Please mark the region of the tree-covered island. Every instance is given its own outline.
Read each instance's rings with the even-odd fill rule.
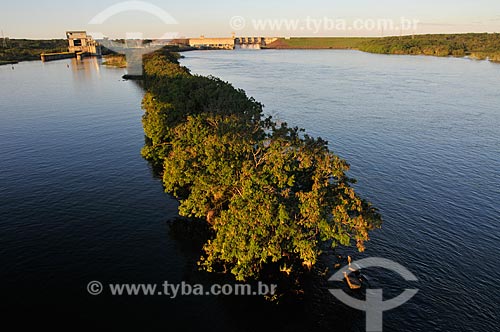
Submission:
[[[211,235],[203,247],[204,253],[198,264],[207,271],[229,271],[240,281],[259,278],[264,268],[272,267],[288,274],[311,268],[325,249],[340,246],[356,245],[363,252],[371,230],[381,226],[381,218],[374,207],[357,195],[351,185],[355,181],[346,175],[350,165],[329,150],[326,141],[306,135],[303,130],[278,123],[263,115],[263,105],[230,84],[217,78],[192,75],[188,69],[179,65],[177,54],[162,50],[144,58],[144,85],[146,92],[143,102],[143,121],[146,141],[142,155],[161,171],[165,190],[180,200],[179,213],[183,216],[207,220]]]

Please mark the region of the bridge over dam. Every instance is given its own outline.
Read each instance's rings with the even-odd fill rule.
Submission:
[[[202,36],[198,38],[191,38],[187,39],[189,46],[197,48],[220,49],[225,49],[230,50],[238,48],[249,48],[258,49],[265,46],[270,44],[279,38],[273,37],[235,37],[235,36],[227,38],[207,38]]]

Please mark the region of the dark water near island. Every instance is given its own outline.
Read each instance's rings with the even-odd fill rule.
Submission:
[[[327,285],[317,282],[301,302],[274,307],[250,298],[184,297],[173,300],[161,297],[91,297],[84,289],[90,280],[120,283],[203,282],[195,271],[196,254],[188,240],[173,237],[166,223],[177,215],[177,203],[163,193],[161,185],[139,153],[143,143],[140,104],[143,92],[137,84],[121,80],[122,70],[101,67],[95,58],[82,62],[62,61],[43,64],[36,62],[0,67],[0,264],[2,312],[28,319],[37,315],[55,322],[70,318],[74,321],[106,319],[116,325],[133,319],[146,326],[157,325],[167,330],[252,331],[256,329],[280,331],[364,331],[364,313],[346,307],[328,294]],[[354,257],[385,257],[403,264],[420,279],[410,286],[421,290],[410,302],[384,314],[384,328],[388,331],[497,331],[499,325],[500,235],[500,65],[463,59],[374,55],[351,51],[284,51],[189,52],[183,61],[194,73],[215,75],[229,81],[266,105],[266,112],[283,121],[305,128],[311,134],[328,140],[332,149],[351,163],[350,175],[358,179],[356,189],[378,207],[386,220],[382,229],[374,232],[366,253]],[[395,297],[403,284],[398,276],[378,270],[371,272],[372,282]]]

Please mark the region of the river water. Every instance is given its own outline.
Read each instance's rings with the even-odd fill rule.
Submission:
[[[166,223],[177,215],[177,203],[167,196],[140,153],[143,142],[140,105],[143,91],[136,83],[122,80],[123,70],[102,67],[97,59],[69,60],[45,63],[32,62],[0,67],[0,267],[3,311],[24,317],[39,314],[42,318],[122,322],[132,320],[144,324],[184,330],[253,331],[257,328],[292,331],[328,330],[364,331],[364,313],[343,305],[328,293],[328,284],[317,282],[301,301],[273,306],[252,298],[189,296],[170,299],[164,296],[132,297],[90,296],[85,289],[90,280],[112,283],[211,282],[212,277],[195,272],[197,253],[189,239],[174,237]],[[384,313],[384,328],[388,331],[497,331],[498,325],[500,262],[500,211],[498,207],[500,191],[500,65],[464,59],[375,55],[352,51],[190,51],[181,62],[197,74],[220,76],[265,104],[267,113],[282,121],[305,128],[311,134],[329,140],[331,149],[351,163],[350,175],[358,179],[357,190],[379,208],[384,218],[383,228],[374,232],[364,254],[354,254],[354,258],[381,257],[394,260],[408,268],[420,280],[409,283],[388,270],[367,270],[373,285],[383,287],[386,300],[399,294],[403,288],[418,288],[418,294],[405,305]]]

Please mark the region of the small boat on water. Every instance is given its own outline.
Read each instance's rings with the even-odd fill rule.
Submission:
[[[360,280],[355,276],[351,275],[353,274],[347,274],[345,271],[344,273],[344,277],[346,281],[350,288],[350,289],[357,290],[355,289],[360,289],[362,285]]]
[[[348,269],[349,273],[345,272],[342,274],[344,274],[344,278],[351,289],[354,290],[360,289],[362,286],[360,266],[354,263],[352,263],[352,260],[350,256],[348,256],[348,261],[349,267]]]

